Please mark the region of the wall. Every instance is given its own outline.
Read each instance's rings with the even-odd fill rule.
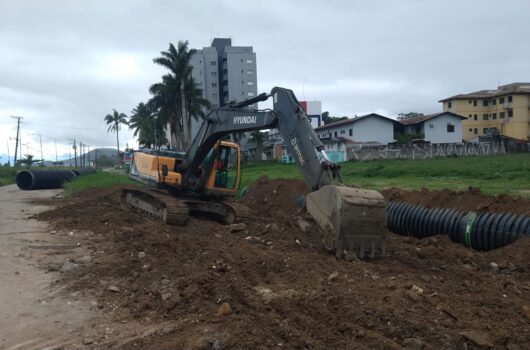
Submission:
[[[440,116],[424,121],[424,131],[425,141],[428,141],[432,143],[457,143],[462,142],[462,136],[461,119],[450,115],[440,115]],[[447,126],[449,123],[454,125],[454,132],[447,132]]]

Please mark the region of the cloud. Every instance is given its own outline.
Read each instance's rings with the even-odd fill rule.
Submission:
[[[47,157],[55,158],[53,139],[57,140],[62,153],[68,154],[68,139],[76,138],[94,146],[115,146],[115,135],[107,133],[103,117],[114,108],[128,114],[136,104],[149,98],[148,87],[159,80],[164,70],[151,61],[170,43],[188,39],[192,47],[209,46],[212,37],[232,37],[234,45],[253,46],[257,54],[258,89],[263,92],[277,85],[293,89],[299,98],[322,100],[323,108],[333,115],[357,115],[377,111],[390,116],[411,111],[428,113],[440,110],[439,99],[459,93],[496,87],[498,83],[530,80],[528,33],[530,29],[527,18],[530,5],[527,1],[512,0],[501,4],[492,0],[477,2],[418,0],[381,0],[361,2],[333,0],[308,2],[303,0],[255,2],[238,0],[162,1],[124,1],[0,0],[0,46],[0,154],[6,153],[8,137],[13,137],[15,122],[9,115],[23,115],[23,138],[36,143],[34,133],[46,134],[43,150]],[[123,130],[119,137],[125,142],[134,143],[131,132]]]

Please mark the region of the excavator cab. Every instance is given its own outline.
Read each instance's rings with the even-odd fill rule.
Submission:
[[[239,145],[226,141],[219,141],[212,150],[213,163],[211,167],[211,171],[206,182],[206,190],[210,192],[214,192],[227,195],[232,193],[235,194],[239,188],[240,178],[240,152]]]

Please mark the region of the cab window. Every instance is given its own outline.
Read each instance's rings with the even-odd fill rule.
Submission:
[[[235,148],[224,146],[220,146],[218,150],[214,165],[215,173],[215,179],[214,186],[220,188],[235,189],[237,182],[237,172],[238,160],[237,149]]]

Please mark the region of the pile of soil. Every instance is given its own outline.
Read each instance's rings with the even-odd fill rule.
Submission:
[[[401,201],[423,205],[428,208],[450,208],[457,209],[464,212],[473,211],[477,212],[486,211],[496,213],[507,212],[530,215],[530,199],[525,199],[521,197],[514,197],[503,194],[494,196],[483,194],[479,188],[470,187],[468,190],[463,191],[441,190],[435,191],[424,188],[420,190],[412,191],[406,191],[395,188],[384,190],[382,192],[386,199],[390,201]]]
[[[530,342],[530,263],[526,257],[530,247],[530,239],[522,239],[509,246],[485,253],[476,252],[454,243],[445,237],[433,237],[421,240],[389,234],[386,258],[372,261],[353,261],[337,260],[334,255],[319,247],[295,223],[306,214],[290,200],[293,194],[306,191],[300,183],[292,180],[268,180],[262,177],[242,200],[256,211],[256,218],[239,225],[224,225],[201,218],[192,218],[186,227],[169,226],[119,207],[119,188],[86,191],[63,201],[63,205],[38,216],[52,223],[61,231],[85,232],[82,242],[91,252],[91,260],[76,270],[66,272],[62,281],[72,289],[97,298],[99,307],[107,312],[115,321],[126,323],[130,321],[167,326],[122,345],[123,349],[137,348],[156,349],[180,348],[195,349],[292,349],[367,349],[434,349],[475,348],[524,349]],[[102,339],[95,339],[94,347],[101,346]]]

